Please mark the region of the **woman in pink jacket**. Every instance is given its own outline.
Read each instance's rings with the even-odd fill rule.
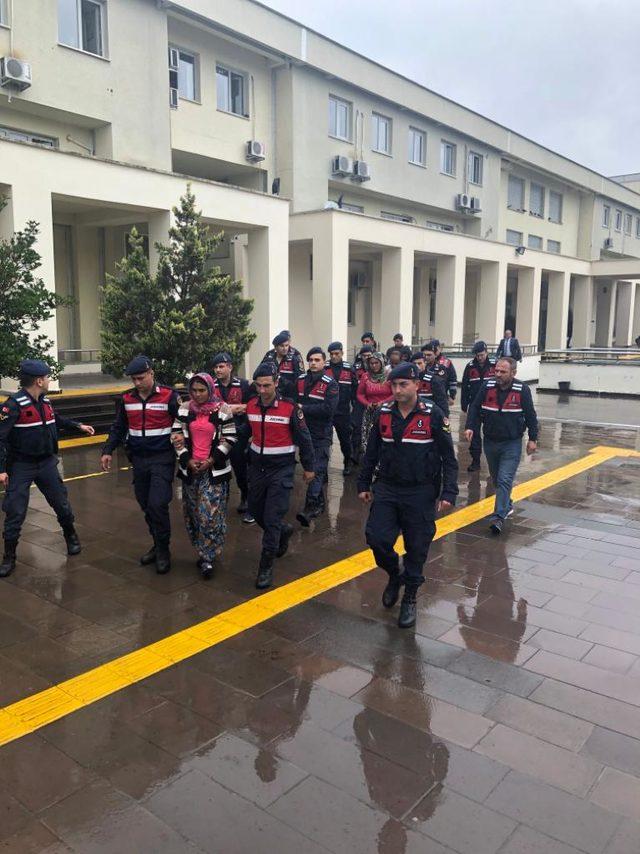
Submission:
[[[386,379],[385,370],[385,359],[381,352],[374,352],[368,360],[367,371],[362,377],[358,385],[357,396],[358,401],[365,407],[364,411],[362,431],[362,455],[366,452],[368,439],[375,413],[381,404],[393,398],[390,382]]]

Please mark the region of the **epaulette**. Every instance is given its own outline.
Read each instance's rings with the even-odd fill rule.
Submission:
[[[321,379],[329,383],[330,382],[335,381],[333,377],[326,374],[323,374]]]
[[[516,390],[522,390],[523,386],[523,383],[521,382],[516,382],[512,383],[512,388]]]
[[[343,368],[349,368],[349,370],[352,366],[353,365],[349,362],[344,362],[343,360]]]
[[[494,387],[496,384],[496,379],[494,378],[490,378],[486,380],[485,380],[487,387]]]
[[[430,412],[433,408],[434,404],[433,400],[426,398],[420,400],[420,404],[422,408],[426,411]]]
[[[10,400],[14,400],[18,405],[23,407],[31,405],[31,401],[28,396],[20,392],[19,392],[14,395],[12,395],[6,400],[7,404]]]
[[[387,402],[383,403],[380,407],[380,411],[389,412],[392,410],[392,404]]]

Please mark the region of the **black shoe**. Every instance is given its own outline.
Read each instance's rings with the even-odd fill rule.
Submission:
[[[248,510],[243,514],[242,520],[241,520],[243,524],[252,525],[250,524],[255,524],[255,519]]]
[[[469,466],[467,467],[467,471],[469,472],[473,472],[481,470],[480,469],[480,462],[476,460],[473,460]]]
[[[76,531],[73,525],[63,528],[63,532],[64,538],[66,542],[68,555],[73,556],[79,554],[81,551],[81,545]]]
[[[284,556],[288,549],[290,539],[294,531],[293,525],[285,524],[281,529],[279,545],[276,555],[279,558]]]
[[[343,476],[347,477],[348,476],[352,473],[351,464],[351,460],[347,457],[344,458],[343,467]]]
[[[5,540],[4,545],[4,554],[2,563],[0,565],[0,578],[8,577],[15,570],[16,560],[16,552],[18,540]]]
[[[417,608],[416,601],[416,589],[406,588],[401,603],[400,612],[397,625],[401,628],[408,628],[415,625]]]
[[[165,574],[169,572],[171,568],[171,556],[168,548],[157,547],[156,552],[156,574]]]
[[[296,518],[303,527],[309,527],[312,520],[320,515],[324,511],[324,507],[320,501],[313,502],[309,501],[305,505],[304,509],[296,515]]]
[[[150,549],[141,556],[139,560],[140,564],[144,566],[150,565],[156,561],[156,548],[153,544]]]
[[[273,580],[273,574],[274,554],[267,552],[262,552],[258,572],[255,584],[256,588],[260,590],[269,588],[272,584]]]
[[[237,508],[237,513],[241,514],[245,514],[248,509],[248,504],[246,496],[242,496],[240,503]]]
[[[491,523],[489,527],[491,533],[497,536],[501,534],[503,527],[503,520],[497,516]]]
[[[385,608],[392,608],[398,601],[400,589],[402,585],[399,573],[397,572],[394,574],[390,574],[388,582],[382,594],[382,603]]]
[[[208,561],[204,560],[199,560],[199,566],[201,577],[206,580],[210,579],[212,576],[214,571],[214,567],[212,563]]]

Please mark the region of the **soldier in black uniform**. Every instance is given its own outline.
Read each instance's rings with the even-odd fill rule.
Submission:
[[[77,555],[81,550],[81,545],[74,527],[74,517],[66,489],[58,471],[58,446],[57,429],[77,430],[90,436],[95,432],[94,427],[64,418],[55,413],[47,395],[50,381],[50,368],[44,361],[28,359],[19,365],[19,391],[9,397],[0,408],[0,484],[6,490],[2,508],[5,513],[4,532],[4,554],[0,570],[0,577],[7,577],[15,569],[17,545],[29,502],[30,486],[35,483],[55,513],[62,528],[68,555]]]
[[[248,428],[250,432],[249,457],[249,510],[263,530],[262,549],[256,582],[257,589],[264,589],[272,585],[274,560],[286,554],[293,527],[283,522],[288,511],[293,481],[296,445],[299,450],[305,484],[310,482],[315,478],[313,447],[302,409],[290,400],[281,398],[277,389],[277,379],[272,363],[263,363],[254,371],[253,378],[258,396],[249,400],[247,407]]]
[[[455,367],[451,361],[443,355],[439,339],[433,339],[421,347],[421,349],[425,356],[427,367],[433,366],[436,375],[441,378],[446,390],[451,403],[454,401],[457,393],[457,376]]]
[[[436,502],[438,511],[447,510],[454,504],[458,492],[457,481],[458,468],[448,423],[440,409],[432,403],[420,401],[418,395],[420,380],[418,368],[412,363],[402,363],[389,374],[395,401],[381,405],[373,423],[358,483],[359,498],[367,504],[372,502],[366,529],[366,539],[373,551],[378,565],[388,573],[389,579],[382,598],[383,605],[389,609],[397,602],[401,585],[405,585],[398,623],[400,628],[413,626],[416,619],[416,593],[423,580],[423,567],[435,530]],[[400,532],[403,536],[406,550],[401,574],[399,567],[399,557],[393,546]],[[377,469],[376,481],[372,492],[371,483]]]
[[[343,475],[348,476],[351,472],[352,442],[352,408],[355,400],[358,383],[355,370],[352,364],[344,360],[343,343],[335,341],[328,345],[329,359],[326,372],[334,377],[339,387],[339,400],[333,420],[333,425],[338,436],[343,457]]]
[[[309,370],[298,378],[296,401],[304,414],[312,440],[315,460],[314,472],[316,476],[308,485],[304,508],[296,517],[303,527],[308,527],[312,519],[320,515],[326,507],[324,492],[324,486],[328,478],[328,466],[333,436],[333,422],[339,399],[339,386],[332,376],[325,373],[326,355],[321,347],[312,347],[307,354]]]
[[[153,540],[152,546],[139,560],[143,566],[155,563],[157,574],[166,574],[171,568],[169,547],[171,535],[169,509],[173,494],[173,482],[175,470],[175,455],[171,440],[172,428],[179,410],[180,398],[175,390],[167,386],[157,384],[151,361],[147,356],[139,355],[132,360],[124,372],[131,377],[134,387],[124,392],[118,406],[116,417],[101,453],[101,465],[104,472],[110,471],[113,451],[120,445],[124,444],[132,465],[135,496],[143,512]]]
[[[282,330],[272,341],[273,349],[269,350],[263,358],[263,362],[272,362],[278,368],[278,389],[282,397],[295,397],[296,382],[299,375],[304,372],[304,364],[301,353],[295,348],[291,346],[291,333],[287,330]]]
[[[423,352],[416,352],[412,356],[410,361],[416,364],[420,372],[420,385],[418,393],[420,399],[427,400],[432,400],[443,412],[448,419],[449,415],[449,405],[445,388],[440,378],[435,372],[433,366],[427,369]]]
[[[476,341],[472,348],[473,358],[465,367],[463,374],[461,386],[461,410],[466,413],[470,404],[472,403],[484,380],[494,375],[496,359],[488,356],[487,347],[485,341]],[[470,443],[471,464],[466,468],[470,472],[479,471],[482,448],[481,430],[478,425],[478,429],[474,430],[473,437]]]

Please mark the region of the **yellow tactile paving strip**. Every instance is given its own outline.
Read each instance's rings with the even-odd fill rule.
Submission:
[[[220,614],[38,693],[29,696],[0,710],[0,746],[17,739],[102,698],[146,678],[267,620],[326,591],[366,573],[373,568],[373,556],[369,550],[364,550],[300,579],[265,593]],[[579,459],[516,486],[513,492],[514,501],[522,500],[616,457],[640,457],[640,452],[607,446],[598,446]],[[436,540],[485,517],[493,509],[493,498],[488,498],[451,513],[437,521]]]

